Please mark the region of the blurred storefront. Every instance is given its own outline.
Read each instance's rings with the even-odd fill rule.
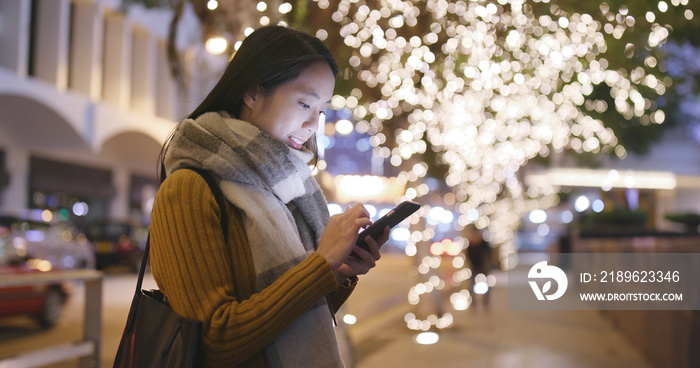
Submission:
[[[618,236],[626,235],[680,234],[694,230],[675,219],[674,215],[700,215],[700,160],[700,144],[686,131],[687,127],[680,127],[669,133],[644,156],[630,156],[623,160],[611,159],[604,161],[598,169],[567,167],[556,167],[525,171],[525,182],[533,188],[555,186],[559,191],[559,204],[553,208],[533,211],[523,220],[519,235],[520,248],[528,251],[559,250],[558,243],[573,229],[583,233],[603,235],[607,233]]]
[[[108,170],[94,168],[37,157],[30,157],[30,168],[29,191],[31,195],[28,204],[28,208],[43,208],[57,211],[62,208],[72,209],[76,203],[84,203],[88,209],[87,213],[77,207],[72,213],[79,217],[93,218],[107,216],[108,205],[115,192],[112,182],[112,173]]]

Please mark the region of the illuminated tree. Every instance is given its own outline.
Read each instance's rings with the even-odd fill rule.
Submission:
[[[566,150],[586,154],[613,153],[624,159],[628,147],[637,152],[644,151],[653,137],[658,137],[661,124],[667,120],[662,100],[672,82],[663,69],[660,46],[668,39],[672,27],[663,20],[693,20],[694,14],[687,3],[636,2],[634,11],[624,4],[609,4],[528,2],[522,0],[466,1],[429,0],[424,2],[394,0],[366,1],[341,0],[332,18],[341,25],[340,33],[346,45],[355,49],[349,61],[357,76],[369,88],[382,93],[378,98],[370,98],[354,109],[357,127],[374,135],[377,153],[404,170],[399,176],[412,184],[406,195],[410,200],[428,194],[428,187],[419,179],[428,172],[420,161],[425,157],[429,146],[438,154],[436,162],[446,166],[445,181],[453,190],[459,211],[458,228],[474,222],[478,228],[488,227],[487,240],[499,245],[503,255],[513,251],[515,230],[524,214],[535,208],[546,208],[556,203],[555,188],[527,188],[517,174],[530,160]],[[424,231],[411,238],[417,243],[430,241],[430,231]],[[408,324],[425,325],[425,320]]]

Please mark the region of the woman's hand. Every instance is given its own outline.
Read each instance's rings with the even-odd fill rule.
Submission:
[[[376,266],[376,261],[381,258],[380,247],[388,240],[390,232],[389,226],[385,228],[379,239],[375,240],[370,236],[365,236],[365,241],[367,245],[367,249],[355,245],[353,249],[353,253],[348,256],[343,264],[335,270],[335,275],[339,284],[344,284],[348,277],[366,274],[368,271]]]
[[[322,234],[319,246],[317,252],[327,260],[334,271],[344,264],[353,250],[356,242],[359,231],[372,223],[369,218],[369,214],[362,204],[358,204],[347,208],[343,213],[331,216],[327,225]]]

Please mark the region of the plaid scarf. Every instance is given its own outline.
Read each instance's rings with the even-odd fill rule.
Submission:
[[[267,135],[249,123],[232,118],[225,113],[210,112],[202,115],[195,120],[187,119],[182,121],[167,151],[165,165],[168,174],[180,168],[192,167],[209,170],[221,179],[220,186],[226,198],[239,210],[252,252],[257,281],[256,292],[261,291],[316,250],[329,217],[327,204],[307,164],[314,154],[307,150],[298,151]],[[310,366],[342,367],[328,304],[324,297],[264,349],[268,360],[272,367],[306,367]]]

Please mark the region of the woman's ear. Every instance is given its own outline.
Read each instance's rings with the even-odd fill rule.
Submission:
[[[249,108],[252,109],[257,101],[258,101],[259,97],[258,89],[252,89],[246,92],[245,91],[244,96],[243,95],[245,105]]]

